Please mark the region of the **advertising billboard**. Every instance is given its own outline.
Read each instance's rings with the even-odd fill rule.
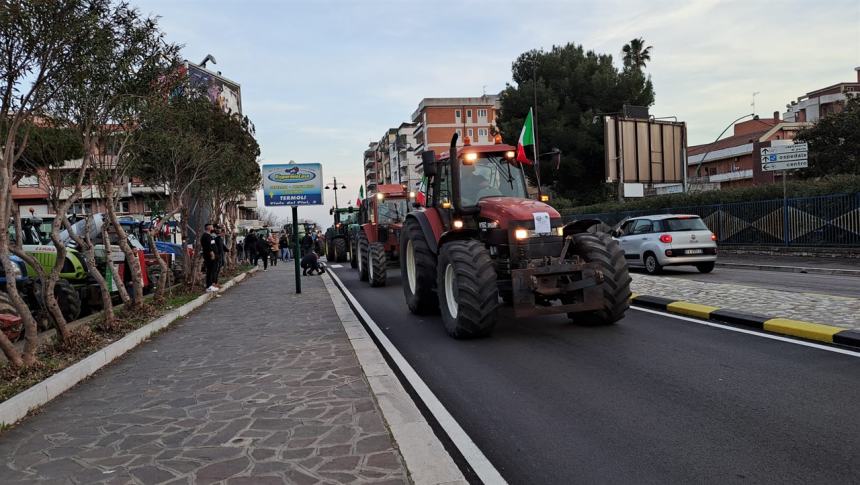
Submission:
[[[323,205],[322,191],[323,183],[322,165],[318,163],[295,163],[291,164],[262,165],[262,174],[265,206],[290,206]]]
[[[607,181],[618,181],[620,177],[626,183],[643,183],[647,184],[680,183],[684,181],[684,164],[687,145],[685,123],[634,118],[614,117],[606,117],[604,125],[605,159]]]
[[[241,97],[241,92],[240,85],[220,75],[193,63],[186,61],[186,68],[189,81],[193,86],[202,88],[207,94],[211,102],[229,114],[242,114]]]

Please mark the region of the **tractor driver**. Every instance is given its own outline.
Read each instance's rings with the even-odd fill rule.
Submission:
[[[502,195],[501,191],[491,183],[492,172],[493,168],[477,163],[473,165],[461,165],[461,197],[463,206],[474,206],[483,197]]]

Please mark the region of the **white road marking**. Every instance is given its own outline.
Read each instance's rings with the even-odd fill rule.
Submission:
[[[329,274],[385,350],[427,408],[460,452],[471,468],[482,482],[489,485],[506,484],[507,482],[463,429],[393,344],[337,276],[335,271]]]
[[[847,355],[856,357],[860,357],[860,352],[804,341],[767,333],[760,331],[746,329],[718,323],[673,314],[653,309],[630,306],[631,309],[695,323],[727,330],[756,336],[785,342],[789,343]]]
[[[331,264],[330,267],[333,268],[341,268],[344,266],[340,264]]]

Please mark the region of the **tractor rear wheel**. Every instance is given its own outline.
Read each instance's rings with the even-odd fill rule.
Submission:
[[[624,254],[617,242],[609,234],[601,233],[581,233],[572,235],[572,251],[588,263],[599,263],[603,273],[604,281],[601,286],[603,302],[600,310],[578,313],[568,313],[569,317],[578,323],[594,325],[606,325],[611,324],[623,318],[626,311],[629,307],[630,289],[631,280]]]
[[[24,338],[24,331],[22,321],[19,320],[17,324],[11,324],[7,327],[5,322],[0,322],[3,326],[0,329],[6,336],[9,340],[14,342]],[[21,317],[17,309],[5,291],[0,291],[0,314],[7,315],[14,317]]]
[[[346,261],[347,257],[347,248],[346,241],[343,237],[339,237],[334,240],[332,244],[334,248],[333,252],[334,254],[334,258],[331,262],[341,262]]]
[[[377,287],[385,286],[387,275],[387,257],[383,243],[376,242],[369,245],[368,256],[368,277],[371,287]]]
[[[327,238],[325,245],[325,255],[329,263],[332,263],[336,261],[335,246],[329,242]]]
[[[147,270],[147,276],[150,283],[150,287],[153,292],[158,288],[162,272],[161,266],[158,264],[152,264]],[[174,278],[173,272],[169,272],[166,285],[168,289],[173,286]]]
[[[349,246],[350,250],[349,255],[350,262],[350,266],[354,269],[358,267],[357,248],[357,242],[355,237],[350,237],[350,241]]]
[[[360,281],[368,281],[368,258],[369,242],[363,232],[358,235],[358,240],[356,244],[357,248],[357,261]]]
[[[431,251],[419,223],[413,219],[408,219],[404,225],[401,233],[400,246],[403,250],[400,251],[401,282],[407,305],[413,314],[430,314],[438,310],[439,306],[438,298],[435,292],[437,258]]]
[[[61,312],[66,321],[70,322],[75,320],[81,315],[82,303],[80,296],[77,291],[68,280],[62,279],[58,279],[54,286],[54,295]],[[33,283],[34,296],[40,307],[47,310],[47,306],[43,296],[43,289],[41,280]],[[50,323],[50,314],[48,314],[49,320]]]
[[[499,295],[497,285],[497,276],[489,253],[483,243],[473,240],[461,240],[448,242],[440,250],[437,281],[441,314],[447,333],[457,339],[481,337],[490,335],[496,322],[499,303]]]

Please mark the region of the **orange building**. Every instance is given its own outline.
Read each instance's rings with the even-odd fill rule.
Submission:
[[[424,98],[412,115],[412,120],[415,124],[414,135],[418,157],[423,150],[433,150],[439,153],[447,150],[452,136],[455,131],[460,135],[460,146],[467,135],[473,145],[493,144],[496,112],[500,107],[498,95],[485,95],[480,97],[446,98]]]

